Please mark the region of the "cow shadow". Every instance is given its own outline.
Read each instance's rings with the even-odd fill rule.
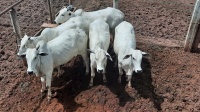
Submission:
[[[122,108],[126,103],[126,102],[131,101],[135,101],[136,98],[129,95],[126,90],[125,88],[126,84],[127,83],[123,81],[123,83],[118,83],[118,79],[119,73],[118,75],[118,70],[111,61],[108,61],[106,69],[106,78],[107,82],[103,82],[103,75],[96,72],[95,73],[94,82],[94,86],[103,85],[104,85],[108,88],[109,88],[110,91],[116,95],[119,100],[119,104]],[[122,75],[122,80],[126,80],[124,75],[123,77]]]
[[[154,107],[158,110],[161,110],[161,105],[164,101],[164,99],[163,97],[158,95],[154,92],[155,88],[152,84],[151,65],[147,57],[143,57],[141,66],[143,70],[143,73],[138,74],[134,73],[133,72],[131,84],[132,82],[132,87],[131,89],[126,87],[127,83],[125,74],[124,72],[121,78],[121,83],[122,84],[118,83],[118,78],[119,76],[117,67],[114,67],[114,63],[109,61],[108,60],[107,69],[107,77],[108,83],[107,81],[107,86],[111,91],[117,95],[120,101],[120,106],[124,106],[128,101],[134,101],[142,97],[147,99],[148,98],[154,103]],[[112,49],[109,50],[111,50],[110,52],[113,58],[113,60],[116,60],[117,58],[115,54]]]
[[[116,54],[115,54],[112,46],[114,45],[111,45],[108,51],[112,57],[113,61],[108,60],[107,66],[106,69],[106,75],[107,83],[105,83],[108,88],[109,88],[111,92],[115,94],[119,100],[119,105],[122,107],[124,107],[127,102],[131,102],[136,100],[137,99],[137,95],[132,95],[128,94],[126,87],[126,79],[124,73],[121,78],[122,82],[120,83],[118,83],[118,76],[119,78],[118,70],[118,66],[117,68],[115,61],[116,63],[117,58]]]
[[[132,89],[127,89],[126,85],[127,85],[125,74],[122,75],[122,82],[118,84],[118,68],[114,66],[114,61],[108,61],[106,69],[106,77],[107,81],[105,84],[103,81],[103,75],[96,72],[96,74],[94,78],[94,86],[99,85],[106,85],[110,90],[113,93],[119,98],[119,104],[122,108],[123,107],[125,106],[127,102],[132,102],[142,97],[147,99],[147,98],[151,100],[154,104],[154,107],[159,110],[161,110],[161,105],[164,101],[164,98],[158,95],[154,92],[154,86],[152,85],[151,68],[152,68],[150,63],[148,59],[143,57],[142,64],[143,73],[139,74],[134,73],[132,77]],[[82,58],[79,57],[78,59],[76,58],[74,62],[72,61],[71,63],[77,63],[72,66],[68,66],[69,64],[64,65],[62,68],[63,72],[61,76],[57,77],[54,76],[52,83],[52,90],[57,92],[57,96],[58,102],[60,102],[63,106],[66,112],[67,111],[76,111],[78,107],[82,107],[82,105],[78,104],[74,101],[75,97],[81,93],[81,92],[89,89],[88,84],[89,86],[90,78],[90,72],[88,76],[83,75],[85,74],[85,66],[84,66]],[[111,57],[112,55],[113,60],[116,60],[116,56],[111,52]]]
[[[62,66],[61,68],[62,72],[60,76],[59,77],[55,76],[53,77],[52,84],[52,92],[55,92],[56,90],[57,95],[56,97],[59,103],[60,103],[63,105],[64,111],[76,111],[78,107],[79,107],[83,106],[81,104],[77,104],[74,99],[75,99],[75,97],[83,91],[88,89],[88,83],[89,85],[88,76],[85,75],[85,68],[83,60],[80,55],[68,63]]]
[[[144,98],[148,98],[154,103],[154,107],[159,110],[161,110],[161,105],[164,101],[164,98],[163,97],[158,95],[154,92],[155,88],[152,84],[151,69],[152,68],[150,63],[148,59],[147,58],[143,58],[142,62],[142,66],[141,64],[143,71],[143,73],[139,74],[134,73],[132,77],[132,86],[136,91],[137,89],[137,92],[140,96]]]

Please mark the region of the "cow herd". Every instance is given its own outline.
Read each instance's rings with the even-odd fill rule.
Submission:
[[[60,25],[54,28],[45,28],[39,36],[35,37],[31,37],[26,35],[22,38],[20,47],[17,55],[21,57],[26,57],[27,62],[28,66],[27,71],[28,74],[34,74],[41,78],[42,86],[41,92],[43,92],[47,89],[48,91],[47,96],[49,101],[52,96],[51,89],[51,85],[52,73],[54,68],[59,66],[68,62],[77,55],[81,55],[85,63],[86,69],[86,75],[89,74],[89,69],[91,69],[91,79],[89,85],[93,87],[93,79],[95,76],[95,71],[103,75],[103,79],[106,83],[105,71],[107,63],[107,59],[113,61],[111,55],[107,52],[110,44],[110,31],[114,37],[114,45],[113,47],[117,57],[115,64],[118,65],[119,72],[118,82],[121,83],[121,76],[124,70],[127,76],[128,83],[128,87],[131,87],[131,79],[133,72],[140,73],[142,72],[141,64],[142,60],[142,56],[148,54],[140,50],[136,50],[136,42],[134,30],[133,26],[128,22],[124,20],[124,14],[120,10],[110,7],[103,9],[97,11],[87,12],[81,9],[75,11],[75,7],[71,5],[60,10],[56,16],[55,22]],[[88,57],[88,51],[90,55]]]

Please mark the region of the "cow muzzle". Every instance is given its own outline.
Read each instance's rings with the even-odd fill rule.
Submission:
[[[136,73],[142,73],[144,71],[142,70],[136,70]]]
[[[58,22],[57,21],[57,20],[54,20],[53,23],[59,25],[63,24]]]
[[[97,72],[102,74],[103,73],[103,69],[98,69]]]
[[[28,74],[31,75],[33,74],[33,71],[27,71]]]
[[[23,55],[17,54],[17,59],[21,59],[26,57],[26,55]]]

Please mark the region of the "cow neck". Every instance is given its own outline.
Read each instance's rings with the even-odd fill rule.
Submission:
[[[41,56],[39,55],[38,54],[39,58],[39,64],[37,66],[39,71],[41,72],[41,69],[38,68],[43,68],[41,66],[43,65],[41,61]]]
[[[96,49],[102,49],[103,47],[102,43],[100,42],[98,42],[96,46]]]

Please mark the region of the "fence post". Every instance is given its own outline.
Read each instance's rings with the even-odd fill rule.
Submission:
[[[54,21],[55,17],[53,16],[55,16],[52,3],[52,0],[46,0],[48,1],[48,5],[50,16],[50,22],[53,23],[54,23]]]
[[[118,8],[118,0],[113,0],[113,8],[119,9]]]
[[[17,18],[16,11],[14,8],[11,8],[10,12],[9,10],[11,20],[15,34],[16,34],[17,42],[18,45],[20,45],[20,43],[19,39],[22,37],[21,32]]]
[[[11,8],[10,11],[9,11],[12,24],[14,31],[14,32],[16,35],[17,45],[17,49],[20,44],[20,39],[22,36],[19,24],[17,19],[16,10],[13,8]],[[22,59],[24,65],[27,66],[27,63],[25,58]]]
[[[69,5],[71,5],[71,0],[69,0]]]
[[[197,50],[198,46],[200,39],[199,41],[200,36],[198,36],[200,32],[199,24],[200,22],[200,0],[197,0],[195,5],[194,9],[190,23],[186,37],[186,39],[184,49],[185,51],[189,51],[189,52]]]

